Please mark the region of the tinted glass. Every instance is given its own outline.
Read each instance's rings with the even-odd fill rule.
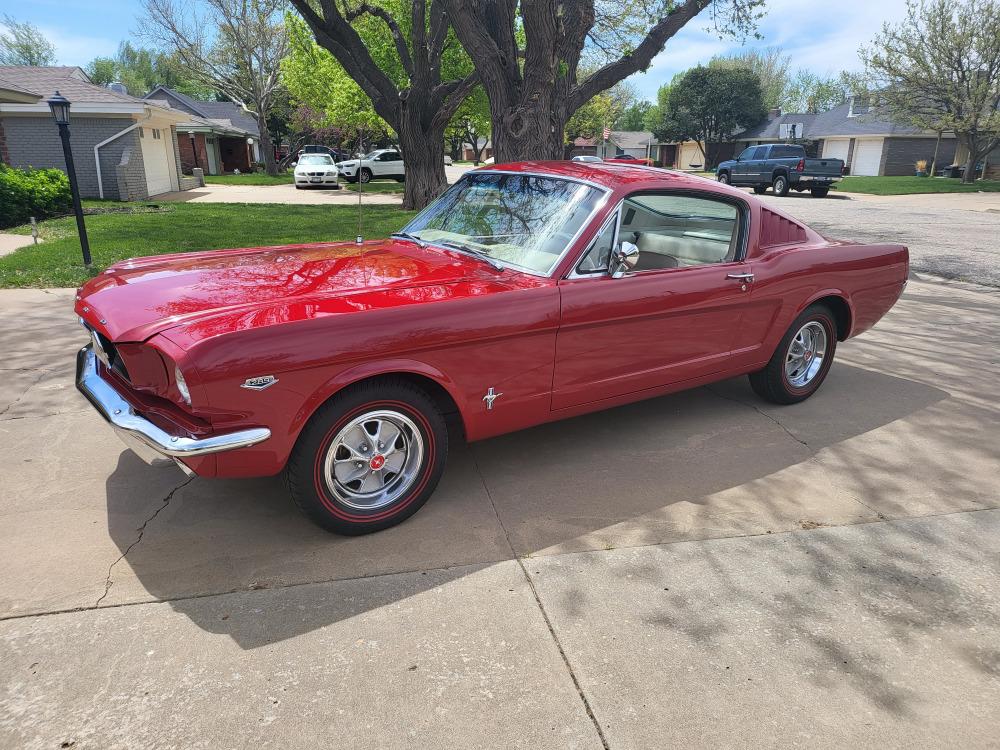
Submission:
[[[738,158],[741,160],[746,160],[751,159],[756,147],[749,147],[742,152]]]
[[[771,148],[771,158],[800,158],[804,156],[804,150],[801,146],[789,145],[776,145]]]

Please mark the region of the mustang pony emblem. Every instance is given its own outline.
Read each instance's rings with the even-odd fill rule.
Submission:
[[[498,398],[504,394],[502,393],[496,393],[492,385],[482,400],[486,403],[487,410],[493,410],[493,402]]]
[[[279,381],[274,375],[267,375],[249,378],[239,387],[255,390],[263,390],[269,387]]]

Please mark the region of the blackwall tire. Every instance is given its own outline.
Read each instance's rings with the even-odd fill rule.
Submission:
[[[766,193],[768,186],[766,185],[755,185],[753,189],[757,195],[762,195]]]
[[[359,173],[359,178],[361,183],[366,184],[370,182],[372,178],[372,172],[366,168],[362,168]]]
[[[322,528],[338,534],[359,535],[381,530],[400,523],[415,513],[431,496],[443,472],[448,452],[448,433],[444,418],[432,399],[421,389],[405,380],[382,379],[357,384],[333,396],[313,415],[300,435],[285,470],[286,483],[293,500],[303,514]]]
[[[825,187],[820,188],[812,188],[810,191],[813,197],[821,198],[825,198],[829,192],[829,188]]]
[[[730,178],[728,173],[723,172],[718,174],[717,181],[724,184],[730,184]]]
[[[798,403],[810,397],[823,383],[833,362],[837,341],[837,325],[832,313],[825,305],[813,305],[803,311],[789,327],[768,364],[765,368],[749,376],[752,388],[763,399],[782,405]]]
[[[790,185],[787,175],[780,174],[773,178],[772,188],[775,194],[780,197],[784,197],[788,194]]]

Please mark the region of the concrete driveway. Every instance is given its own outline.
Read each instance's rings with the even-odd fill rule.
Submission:
[[[1000,495],[1000,293],[957,283],[913,280],[903,300],[876,329],[841,346],[830,377],[814,399],[794,407],[767,406],[741,379],[454,449],[445,478],[427,507],[402,526],[361,539],[327,536],[296,514],[278,479],[232,481],[187,479],[174,469],[150,469],[123,448],[72,386],[73,351],[85,340],[73,319],[70,290],[0,291],[5,362],[0,388],[0,570],[0,748],[314,747],[332,736],[344,748],[901,747],[994,747],[1000,727]]]

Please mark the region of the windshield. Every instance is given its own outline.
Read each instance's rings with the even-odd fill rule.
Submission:
[[[549,274],[586,220],[590,217],[604,194],[597,188],[564,179],[519,174],[471,173],[464,177],[416,217],[403,231],[429,243],[457,243],[511,265],[542,274]]]
[[[370,160],[375,158],[381,154],[383,150],[379,149],[380,150],[375,150],[365,154],[363,158],[367,160]]]
[[[304,155],[299,158],[299,164],[312,165],[318,165],[322,164],[329,165],[334,163],[331,157],[327,155],[317,155]]]

